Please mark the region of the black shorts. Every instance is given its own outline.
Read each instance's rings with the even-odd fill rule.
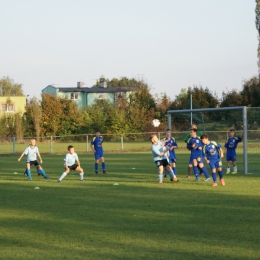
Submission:
[[[35,165],[33,166],[38,166],[39,164],[40,163],[36,160],[33,161],[28,162],[26,162],[30,164],[30,166]]]
[[[76,164],[71,165],[73,166],[69,166],[67,167],[71,170],[77,170],[75,169],[79,166]]]
[[[168,166],[169,164],[168,160],[166,159],[161,160],[155,161],[156,166],[158,167],[162,165],[164,167]]]

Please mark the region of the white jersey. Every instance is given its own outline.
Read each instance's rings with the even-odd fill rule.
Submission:
[[[165,150],[165,146],[164,148],[163,145],[161,141],[157,141],[159,142],[156,145],[152,145],[151,149],[152,151],[153,158],[155,162],[158,161],[162,160],[167,158],[165,154],[164,154],[161,156],[160,157],[160,153],[164,151]]]
[[[77,161],[79,161],[77,153],[74,152],[73,154],[67,153],[66,157],[65,157],[64,161],[67,162],[68,166],[72,166],[72,165],[76,164]]]
[[[27,157],[26,161],[28,162],[37,160],[37,156],[39,152],[38,147],[36,146],[33,147],[35,148],[32,148],[29,146],[25,149],[24,154],[28,156]]]

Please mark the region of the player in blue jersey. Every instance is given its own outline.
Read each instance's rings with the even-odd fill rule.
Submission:
[[[83,176],[84,176],[84,172],[80,165],[80,162],[77,153],[76,154],[74,148],[71,144],[69,147],[68,145],[68,152],[64,160],[65,163],[64,164],[65,170],[60,177],[57,182],[59,182],[58,183],[62,181],[70,171],[70,170],[74,170],[79,172],[80,177],[80,181],[84,181]]]
[[[171,166],[175,175],[177,175],[176,165],[177,157],[176,159],[175,149],[179,148],[178,147],[178,145],[175,140],[171,135],[171,131],[172,130],[168,129],[166,131],[166,138],[164,138],[165,144],[165,146],[170,148],[168,154],[168,159]],[[165,171],[165,173],[164,177],[167,177],[167,171]]]
[[[98,174],[98,165],[100,158],[102,163],[102,168],[103,174],[108,174],[107,170],[106,172],[106,167],[105,163],[103,147],[102,148],[103,139],[101,135],[100,137],[100,131],[97,129],[95,132],[95,136],[92,140],[90,146],[94,154],[95,158],[95,174]]]
[[[192,174],[192,169],[193,165],[192,162],[189,162],[188,165],[188,174],[187,178],[191,178]],[[186,144],[189,141],[190,137],[190,133],[189,133],[185,136],[184,141]],[[190,129],[198,129],[196,124],[192,124]],[[197,130],[197,136],[201,136],[202,132],[201,134],[201,131]],[[199,167],[200,174],[203,174],[200,168]]]
[[[230,173],[235,174],[237,174],[236,157],[236,150],[238,143],[242,141],[242,137],[238,136],[235,136],[235,131],[234,129],[230,129],[229,134],[229,136],[226,143],[225,144],[225,150],[227,165],[227,170],[226,174],[229,174],[230,172],[230,162],[232,162],[233,166],[233,171]]]
[[[214,141],[210,141],[207,135],[208,134],[202,134],[200,138],[201,138],[202,143],[204,144],[203,151],[205,161],[208,163],[211,169],[212,173],[213,182],[212,186],[214,187],[217,186],[217,182],[216,171],[217,168],[219,176],[221,185],[224,186],[225,186],[225,182],[223,177],[222,168],[222,163],[221,158],[223,158],[223,152],[220,144]]]
[[[202,149],[203,145],[200,139],[200,138],[197,137],[197,130],[196,128],[192,128],[190,131],[190,138],[187,142],[187,148],[190,150],[191,154],[189,164],[192,164],[194,173],[196,177],[195,181],[199,181],[199,170],[197,166],[201,169],[205,176],[205,181],[209,181],[210,179],[210,177],[203,163],[203,158]]]
[[[158,182],[159,184],[163,184],[163,170],[164,168],[169,172],[170,178],[171,181],[178,182],[178,180],[173,171],[169,163],[165,154],[169,151],[170,147],[166,146],[165,145],[165,141],[162,141],[158,140],[158,138],[156,134],[152,134],[150,137],[150,141],[152,142],[151,151],[152,151],[153,159],[158,169]]]
[[[39,163],[37,159],[38,156],[40,160],[41,165],[43,162],[38,148],[36,145],[36,141],[33,137],[31,140],[30,138],[30,143],[29,145],[21,155],[18,159],[18,161],[19,163],[24,155],[26,155],[27,156],[26,161],[26,169],[24,173],[27,177],[28,175],[28,180],[32,180],[31,173],[31,167],[32,165],[36,166],[36,167],[38,174],[38,175],[42,175],[44,178],[49,179],[44,170]]]

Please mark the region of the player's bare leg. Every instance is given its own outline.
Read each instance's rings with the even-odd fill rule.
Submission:
[[[192,164],[189,164],[188,167],[188,174],[187,178],[191,178],[192,176]]]
[[[75,170],[79,172],[80,177],[80,181],[86,181],[83,179],[84,175],[84,171],[83,170],[79,165]]]

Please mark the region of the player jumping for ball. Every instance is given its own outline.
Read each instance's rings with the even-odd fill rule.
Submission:
[[[176,176],[172,170],[171,166],[170,166],[166,156],[165,154],[171,149],[167,146],[163,146],[165,145],[165,141],[161,142],[163,141],[158,140],[158,138],[156,134],[152,134],[150,137],[150,140],[152,143],[151,151],[152,150],[153,159],[158,169],[158,182],[159,184],[163,184],[163,169],[165,168],[168,173],[169,171],[170,179],[171,181],[178,182],[178,180]]]

